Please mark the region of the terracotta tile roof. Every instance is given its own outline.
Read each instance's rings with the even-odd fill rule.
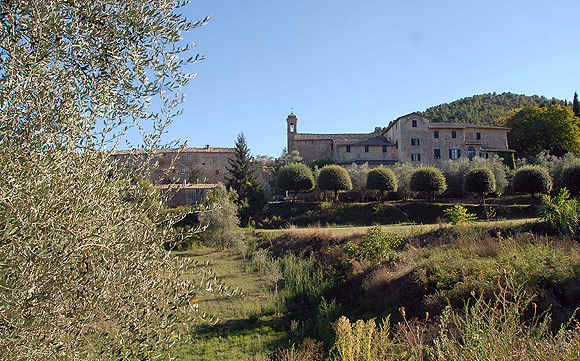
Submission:
[[[350,139],[359,140],[366,139],[377,134],[373,133],[363,133],[341,134],[322,134],[300,133],[296,133],[294,140],[302,141],[305,140],[352,140]]]
[[[203,148],[170,148],[166,149],[144,150],[139,149],[137,150],[121,150],[112,152],[112,155],[127,155],[148,154],[171,153],[177,153],[178,151],[185,154],[188,153],[234,153],[234,148],[209,148],[205,147]]]

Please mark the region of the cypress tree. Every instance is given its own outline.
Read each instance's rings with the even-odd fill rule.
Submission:
[[[578,100],[578,96],[576,92],[575,91],[573,102],[573,107],[572,107],[574,114],[576,117],[580,117],[580,103]]]
[[[228,160],[228,165],[226,168],[231,177],[226,177],[228,189],[234,189],[238,195],[238,199],[237,203],[240,208],[240,214],[243,224],[257,211],[264,205],[266,200],[261,183],[257,177],[253,168],[253,158],[247,145],[246,139],[244,134],[240,133],[237,138],[234,150],[234,157]]]

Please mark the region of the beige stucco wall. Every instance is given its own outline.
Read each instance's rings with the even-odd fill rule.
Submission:
[[[300,155],[306,163],[310,163],[314,160],[321,159],[333,159],[333,144],[332,140],[328,139],[321,139],[319,140],[294,140],[292,149],[288,148],[290,153],[292,150],[297,150],[300,154]]]
[[[347,163],[357,161],[373,160],[388,161],[392,161],[397,160],[396,150],[394,146],[387,146],[387,152],[383,152],[383,145],[369,145],[369,152],[365,152],[365,148],[364,145],[358,146],[350,145],[350,153],[346,153],[346,145],[341,145],[337,147],[335,161],[341,163]]]

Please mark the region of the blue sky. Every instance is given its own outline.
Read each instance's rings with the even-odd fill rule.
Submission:
[[[535,94],[571,100],[575,91],[580,92],[578,25],[580,17],[580,1],[490,0],[484,1],[456,0],[312,1],[256,1],[193,0],[183,11],[188,18],[213,17],[208,24],[185,35],[185,41],[197,43],[196,51],[207,57],[189,69],[198,74],[183,91],[187,96],[183,115],[177,117],[166,138],[187,140],[188,146],[233,147],[237,133],[244,132],[253,154],[265,154],[278,157],[286,144],[286,118],[292,107],[298,118],[298,132],[328,133],[369,132],[402,115],[477,94],[492,92],[509,92],[531,95]]]

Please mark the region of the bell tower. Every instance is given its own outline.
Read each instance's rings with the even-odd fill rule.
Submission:
[[[296,116],[292,111],[288,116],[286,120],[287,124],[287,139],[288,137],[287,145],[287,149],[288,153],[293,152],[291,151],[295,150],[294,145],[294,138],[296,134],[297,130],[297,118]]]

